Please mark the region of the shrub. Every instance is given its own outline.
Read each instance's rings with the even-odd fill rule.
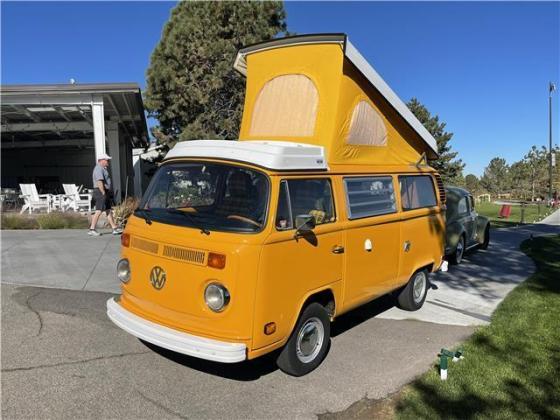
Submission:
[[[39,225],[36,219],[26,216],[18,214],[2,214],[1,219],[1,223],[0,227],[4,230],[27,229],[39,229]]]
[[[89,222],[87,218],[77,213],[70,213],[52,212],[54,213],[36,215],[2,214],[1,219],[1,229],[5,230],[28,229],[85,229],[89,226]]]
[[[36,220],[39,225],[40,229],[63,229],[67,227],[67,222],[63,215],[60,213],[53,212],[53,213],[39,215]]]
[[[128,218],[135,211],[139,204],[139,199],[132,197],[127,197],[122,203],[113,207],[113,216],[117,225],[121,226],[125,225]]]
[[[40,229],[74,229],[87,228],[88,224],[88,219],[78,214],[72,213],[68,213],[52,212],[54,213],[44,214],[37,216],[37,222],[39,225]]]
[[[66,224],[66,228],[73,229],[85,229],[89,227],[89,222],[88,218],[78,213],[65,213],[60,215],[64,217]]]

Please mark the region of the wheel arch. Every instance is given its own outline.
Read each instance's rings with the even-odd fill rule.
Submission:
[[[446,226],[446,249],[453,250],[456,246],[460,237],[462,236],[466,236],[466,232],[463,224],[458,222],[459,221],[455,221],[450,224]]]
[[[335,292],[329,285],[320,289],[307,292],[303,297],[294,316],[291,321],[289,327],[290,334],[292,333],[302,313],[306,306],[312,303],[318,303],[325,307],[332,322],[336,314],[336,303]],[[289,334],[285,339],[289,338]]]
[[[491,226],[490,220],[488,218],[479,216],[478,218],[477,216],[477,238],[482,238],[484,235],[487,229],[489,230]],[[482,243],[480,240],[477,242]]]

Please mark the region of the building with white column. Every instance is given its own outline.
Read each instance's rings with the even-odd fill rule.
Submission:
[[[35,183],[41,192],[55,193],[60,191],[63,183],[74,183],[92,189],[91,173],[98,156],[105,153],[111,155],[111,172],[117,202],[125,196],[141,195],[141,191],[134,191],[141,183],[135,182],[132,155],[132,148],[147,147],[149,142],[145,114],[140,87],[135,83],[104,83],[100,84],[9,85],[2,85],[0,89],[1,129],[1,182],[3,188],[18,188],[20,183]]]

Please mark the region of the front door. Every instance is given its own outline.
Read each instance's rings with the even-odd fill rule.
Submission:
[[[344,253],[343,232],[337,219],[331,181],[327,176],[320,178],[296,178],[282,180],[276,190],[277,197],[275,217],[275,228],[264,244],[260,258],[254,323],[253,348],[257,349],[274,343],[290,334],[306,296],[329,285],[337,293],[341,284]],[[314,218],[316,225],[312,232],[296,238],[296,216],[310,215]],[[276,331],[268,335],[264,333],[264,326],[273,322],[276,326]]]

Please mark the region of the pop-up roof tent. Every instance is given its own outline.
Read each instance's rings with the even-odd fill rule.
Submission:
[[[323,146],[330,166],[337,165],[408,165],[419,161],[424,152],[429,159],[437,157],[436,141],[356,49],[352,45],[345,34],[328,34],[324,35],[309,35],[281,38],[247,47],[239,51],[234,65],[237,70],[247,77],[245,104],[239,140],[284,140]]]

